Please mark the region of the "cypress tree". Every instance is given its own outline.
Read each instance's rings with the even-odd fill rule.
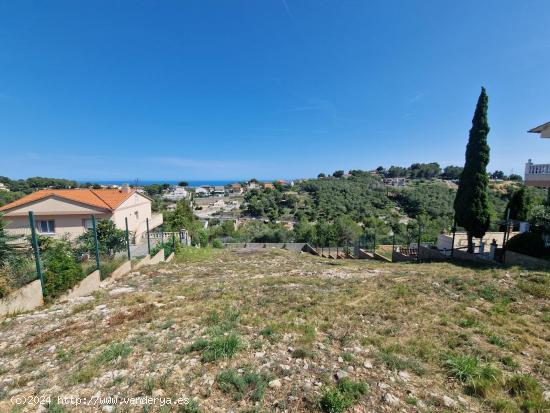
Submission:
[[[527,221],[529,213],[530,201],[529,197],[526,193],[525,187],[521,187],[521,188],[515,191],[511,197],[508,203],[505,214],[504,218],[506,219],[509,211],[509,218],[513,220]]]
[[[466,150],[465,165],[461,175],[459,185],[454,204],[456,223],[466,229],[468,237],[468,252],[473,253],[473,237],[482,238],[490,226],[490,213],[488,197],[488,177],[486,169],[489,159],[489,153],[490,149],[487,143],[487,136],[490,130],[487,119],[488,99],[485,88],[483,86],[478,100],[469,135],[469,139]]]

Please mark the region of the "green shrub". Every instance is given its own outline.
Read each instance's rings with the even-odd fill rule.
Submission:
[[[239,336],[235,333],[231,333],[230,335],[224,336],[215,337],[209,341],[208,346],[204,350],[202,354],[202,361],[209,362],[217,360],[223,358],[232,358],[242,346],[241,340]]]
[[[321,410],[326,413],[339,413],[343,412],[350,407],[368,392],[368,384],[361,382],[355,382],[349,379],[345,378],[338,383],[337,387],[329,387],[323,394],[319,403]]]
[[[508,250],[531,256],[540,258],[545,255],[545,247],[544,242],[541,235],[537,233],[527,232],[516,235],[508,241],[507,246]]]
[[[257,373],[249,370],[245,371],[242,375],[232,368],[221,372],[217,377],[217,382],[219,387],[224,393],[231,394],[235,401],[236,400],[249,399],[253,401],[258,402],[263,399],[266,387],[269,380],[270,376],[266,374]]]
[[[43,255],[44,271],[44,290],[45,299],[50,300],[62,294],[76,285],[76,284],[85,277],[82,267],[76,258],[69,243],[63,240],[56,240],[48,246]]]
[[[214,239],[212,242],[212,247],[218,249],[224,248],[222,242],[218,239]]]

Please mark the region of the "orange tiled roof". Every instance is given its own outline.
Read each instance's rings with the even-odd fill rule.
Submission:
[[[136,191],[123,192],[117,189],[44,189],[32,193],[2,207],[0,207],[0,211],[8,210],[35,201],[46,198],[50,196],[54,196],[96,207],[112,210],[116,209],[119,205],[131,196]]]

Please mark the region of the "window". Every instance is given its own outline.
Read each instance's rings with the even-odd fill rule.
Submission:
[[[54,234],[55,232],[55,221],[53,220],[38,220],[36,223],[38,233],[43,234]]]
[[[137,211],[135,211],[135,216],[136,220],[139,220],[139,212]]]
[[[86,230],[92,230],[93,228],[93,223],[92,219],[83,219],[83,225]]]

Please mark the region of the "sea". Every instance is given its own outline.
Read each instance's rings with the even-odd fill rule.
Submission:
[[[77,180],[78,184],[90,183],[104,185],[121,185],[126,184],[138,186],[145,186],[157,184],[161,185],[162,184],[176,185],[182,180]],[[191,180],[187,181],[190,187],[198,187],[207,185],[210,186],[223,186],[234,183],[239,182],[243,182],[247,181],[246,179],[240,180]]]

